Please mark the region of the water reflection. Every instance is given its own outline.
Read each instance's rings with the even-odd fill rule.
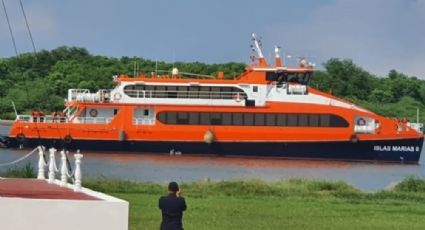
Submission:
[[[194,181],[208,179],[213,180],[258,178],[268,181],[274,181],[289,178],[311,178],[346,181],[363,190],[372,191],[382,189],[394,182],[398,181],[409,175],[416,175],[425,177],[425,170],[423,156],[419,165],[408,165],[329,161],[298,160],[260,158],[223,157],[215,156],[171,156],[167,154],[145,154],[86,152],[82,151],[84,158],[82,164],[84,176],[102,176],[141,181],[153,181],[165,183],[171,180],[184,181]],[[30,150],[20,150],[0,149],[0,163],[12,161],[26,154]],[[23,162],[19,163],[18,167],[31,162],[34,168],[37,164],[37,156],[33,155]],[[6,128],[0,126],[0,133],[7,133]],[[0,171],[4,171],[8,167],[0,167]]]

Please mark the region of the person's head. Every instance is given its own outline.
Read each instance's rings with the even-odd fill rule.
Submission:
[[[179,191],[179,185],[175,182],[173,181],[169,183],[168,187],[168,191],[171,193],[177,193],[175,192]]]

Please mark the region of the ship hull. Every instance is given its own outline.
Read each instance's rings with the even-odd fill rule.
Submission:
[[[353,143],[348,141],[344,142],[340,141],[302,142],[214,142],[210,144],[203,142],[185,142],[163,141],[120,141],[98,140],[73,140],[66,144],[63,140],[43,139],[27,139],[23,142],[19,142],[14,137],[5,141],[6,147],[16,148],[20,147],[31,148],[41,145],[48,147],[63,148],[70,150],[80,149],[84,151],[123,151],[143,153],[175,153],[179,152],[183,154],[241,156],[264,157],[301,158],[360,161],[376,161],[389,162],[412,163],[418,163],[421,153],[424,138],[386,140],[360,141]]]

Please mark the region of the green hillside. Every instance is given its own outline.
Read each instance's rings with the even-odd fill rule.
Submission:
[[[137,57],[126,57],[116,58],[90,54],[86,49],[74,47],[60,47],[50,51],[42,50],[35,55],[30,53],[22,54],[16,57],[0,58],[0,119],[14,119],[14,114],[11,102],[15,103],[19,113],[28,113],[34,108],[39,108],[47,113],[63,109],[63,101],[69,88],[86,88],[94,90],[113,87],[112,76],[121,73],[133,75],[136,62],[139,70],[148,74],[156,69],[156,61]],[[316,72],[311,84],[315,88],[332,93],[337,96],[345,98],[380,114],[392,117],[408,117],[413,121],[416,116],[416,107],[425,112],[425,81],[414,77],[407,76],[394,70],[389,71],[388,76],[374,76],[348,60],[331,59],[324,64],[325,70]],[[245,65],[241,63],[207,64],[198,62],[186,63],[182,62],[172,63],[158,62],[158,70],[170,70],[176,66],[180,71],[208,75],[216,75],[219,71],[223,71],[227,77],[235,77],[244,71]]]

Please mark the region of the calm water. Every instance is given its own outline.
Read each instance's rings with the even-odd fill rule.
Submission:
[[[374,191],[385,188],[409,175],[415,175],[425,177],[425,167],[424,152],[419,165],[380,164],[366,163],[317,161],[251,158],[204,156],[175,156],[151,154],[107,153],[81,151],[84,155],[82,168],[84,176],[100,176],[129,179],[139,181],[152,181],[165,183],[171,180],[182,181],[195,181],[207,178],[213,180],[259,178],[268,181],[275,181],[290,178],[311,178],[331,180],[343,180],[365,191]],[[22,150],[0,149],[0,164],[15,160],[29,152],[31,150]],[[30,162],[36,169],[38,156],[34,154],[16,166],[22,166]],[[0,134],[6,134],[9,127],[0,126]],[[5,171],[8,167],[0,167],[0,171]],[[57,155],[57,162],[60,156]]]

